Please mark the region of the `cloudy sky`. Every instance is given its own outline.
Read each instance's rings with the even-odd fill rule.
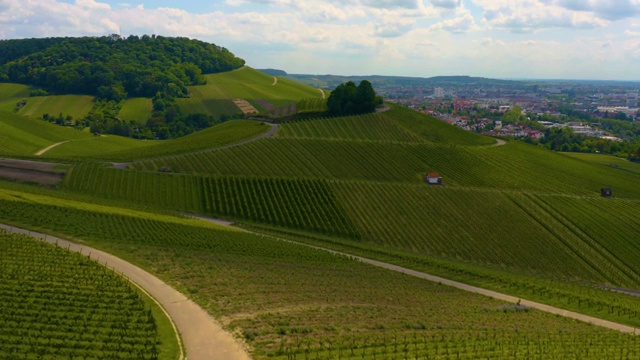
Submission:
[[[226,47],[255,68],[277,68],[292,73],[358,75],[403,75],[410,76],[467,75],[500,78],[544,78],[640,80],[640,0],[269,0],[220,0],[216,1],[168,0],[0,0],[0,39],[58,36],[97,36],[117,33],[123,36],[149,34],[195,38]]]

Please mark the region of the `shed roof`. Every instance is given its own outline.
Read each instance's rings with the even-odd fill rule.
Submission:
[[[427,174],[427,177],[430,178],[438,178],[442,176],[440,175],[439,174],[434,172],[433,172],[431,172]]]

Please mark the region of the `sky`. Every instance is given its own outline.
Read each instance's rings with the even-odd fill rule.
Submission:
[[[417,76],[462,75],[501,78],[640,80],[640,0],[269,0],[220,0],[216,1],[166,0],[0,0],[0,39],[64,36],[140,35],[151,34],[194,38],[225,47],[255,68],[273,68],[301,74],[373,75]]]

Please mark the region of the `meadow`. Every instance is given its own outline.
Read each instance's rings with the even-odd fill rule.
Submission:
[[[153,112],[153,108],[152,99],[146,98],[128,98],[124,103],[118,114],[119,118],[125,121],[134,121],[137,123],[145,123],[151,116]]]
[[[26,99],[26,105],[19,110],[18,114],[35,118],[40,118],[45,114],[52,116],[57,116],[61,114],[65,117],[70,115],[74,119],[80,119],[86,116],[92,108],[94,97],[83,95],[54,95],[46,96],[30,97]]]
[[[0,116],[0,156],[10,156],[33,157],[37,151],[59,142],[93,137],[90,134],[73,129],[59,126],[43,121],[9,113],[2,113]]]
[[[54,199],[42,194],[30,194],[15,190],[0,192],[0,218],[17,224],[24,223],[51,232],[82,239],[95,246],[99,246],[152,270],[207,308],[230,330],[240,334],[251,348],[255,359],[304,359],[311,358],[360,359],[433,357],[471,359],[481,355],[487,358],[573,358],[596,359],[617,357],[632,358],[640,357],[640,344],[636,336],[622,334],[465,292],[434,283],[368,266],[347,258],[265,237],[219,229],[203,221],[174,218],[168,215],[154,216],[128,215],[126,210],[108,212],[106,207],[74,200]]]

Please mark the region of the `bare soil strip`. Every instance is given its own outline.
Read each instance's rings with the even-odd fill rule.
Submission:
[[[21,233],[76,252],[84,254],[104,265],[123,275],[145,291],[160,304],[169,316],[181,336],[189,360],[250,360],[251,358],[233,336],[227,332],[204,310],[184,295],[149,273],[134,265],[107,253],[87,246],[77,244],[52,236],[6,225],[0,224],[0,228],[4,229],[11,233]],[[188,359],[182,355],[180,359]]]
[[[48,185],[54,185],[62,181],[64,177],[64,174],[56,172],[50,172],[44,171],[23,169],[8,167],[4,167],[0,166],[0,178],[4,178],[23,182],[27,182]]]
[[[247,101],[243,99],[233,99],[234,104],[246,115],[249,114],[257,114],[259,113],[257,109]]]
[[[413,276],[435,282],[450,286],[463,290],[491,297],[497,299],[558,315],[578,320],[614,330],[635,335],[640,335],[640,329],[593,317],[570,311],[544,304],[519,298],[509,295],[486,289],[481,288],[444,278],[418,271],[387,263],[355,255],[284,239],[270,236],[281,241],[308,247],[342,256],[346,256],[364,263]],[[217,224],[231,227],[239,230],[264,236],[269,236],[237,227],[224,220],[217,219],[200,216],[196,217],[200,219],[214,222]]]
[[[54,171],[55,166],[61,165],[56,163],[37,161],[14,159],[0,158],[0,166],[21,169],[29,170],[46,171]]]
[[[71,140],[69,140],[61,142],[57,143],[56,143],[45,148],[35,153],[36,156],[40,156],[52,149],[56,147],[65,143],[69,142]]]

